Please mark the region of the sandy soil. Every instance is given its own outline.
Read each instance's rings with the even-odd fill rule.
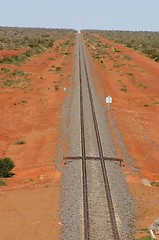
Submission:
[[[59,239],[61,228],[59,215],[60,183],[61,173],[55,168],[54,163],[57,152],[56,146],[60,132],[60,110],[66,93],[63,88],[68,86],[68,81],[72,65],[72,55],[64,55],[56,51],[56,46],[60,45],[61,41],[57,41],[55,46],[51,50],[34,57],[28,62],[22,66],[3,65],[2,67],[9,68],[11,72],[17,69],[26,72],[25,80],[17,88],[6,86],[0,89],[0,112],[1,116],[0,121],[0,158],[7,157],[11,157],[15,164],[14,172],[15,176],[7,181],[7,186],[0,188],[0,200],[1,224],[1,234],[2,238],[7,240],[11,238],[16,240],[27,239]],[[142,178],[146,178],[151,182],[159,182],[158,162],[159,148],[158,132],[159,128],[158,121],[159,100],[158,93],[159,83],[158,79],[159,73],[159,64],[145,57],[134,51],[116,43],[100,38],[101,43],[102,42],[112,46],[108,50],[108,57],[102,59],[102,63],[96,60],[93,63],[93,68],[94,74],[100,79],[96,83],[98,93],[101,98],[104,106],[105,95],[109,95],[113,96],[113,102],[110,112],[122,134],[123,139],[133,160],[133,165],[126,163],[122,168],[125,174],[130,191],[136,200],[136,237],[141,236],[141,229],[149,227],[152,222],[159,216],[159,187],[156,186],[148,187],[142,184]],[[118,156],[122,158],[122,152],[115,133],[112,127],[112,132]],[[17,49],[16,52],[6,52],[8,56],[18,54]],[[95,51],[96,47],[93,44],[89,49],[90,52]],[[24,144],[15,144],[19,140],[23,140]],[[24,49],[18,50],[19,54],[23,53]],[[56,67],[61,67],[60,71],[56,71]],[[3,51],[0,55],[4,56],[5,52]],[[1,73],[0,78],[4,78]]]
[[[135,225],[136,231],[136,237],[143,236],[141,229],[148,228],[153,221],[159,216],[159,187],[155,186],[150,187],[143,185],[142,180],[144,178],[148,179],[150,183],[153,182],[159,182],[159,162],[158,158],[159,154],[159,137],[158,139],[159,125],[158,123],[159,119],[159,98],[158,94],[159,88],[159,83],[158,79],[159,73],[159,64],[148,58],[134,51],[119,44],[111,42],[94,34],[95,38],[99,40],[101,45],[107,44],[111,47],[105,49],[107,52],[107,57],[102,58],[100,54],[99,49],[95,42],[90,45],[88,49],[92,56],[98,53],[99,58],[92,62],[94,75],[98,77],[96,84],[99,96],[105,106],[105,96],[109,95],[113,97],[113,103],[109,114],[115,119],[117,126],[121,133],[128,152],[133,160],[132,164],[125,163],[123,167],[123,171],[125,174],[129,188],[136,202],[136,221]],[[122,157],[122,152],[116,135],[112,126],[112,132],[116,146],[116,150],[119,157]]]
[[[61,174],[55,167],[54,163],[57,152],[56,146],[60,133],[61,106],[67,93],[67,89],[71,72],[73,55],[73,47],[70,48],[70,54],[64,54],[60,49],[60,45],[64,40],[58,40],[52,48],[41,54],[33,57],[32,59],[21,66],[5,65],[1,65],[1,68],[7,68],[12,72],[16,69],[28,73],[20,78],[23,80],[16,86],[6,86],[2,84],[4,88],[0,88],[0,137],[0,158],[9,157],[15,162],[15,168],[13,169],[14,177],[6,180],[7,186],[0,187],[0,202],[1,224],[1,239],[7,240],[12,238],[16,240],[27,239],[48,239],[55,240],[59,239],[61,228],[59,214],[60,182]],[[7,51],[0,52],[1,56],[8,55],[8,56],[22,54],[24,49],[11,52]],[[0,77],[6,81],[6,76],[1,73]],[[20,140],[25,144],[16,144]],[[17,75],[14,79],[20,79]]]

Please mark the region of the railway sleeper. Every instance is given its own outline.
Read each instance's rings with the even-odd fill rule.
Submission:
[[[103,157],[103,160],[106,161],[113,161],[120,162],[120,167],[122,165],[123,159],[108,157]],[[64,163],[65,165],[67,161],[70,160],[82,160],[82,156],[73,156],[75,157],[71,156],[70,157],[66,157],[62,158],[64,159]],[[100,157],[92,156],[86,156],[86,160],[93,160],[98,161],[96,160],[101,160],[101,158]]]

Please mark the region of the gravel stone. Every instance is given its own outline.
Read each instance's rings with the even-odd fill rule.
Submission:
[[[62,196],[61,203],[61,217],[63,226],[61,239],[66,240],[84,240],[83,213],[83,194],[82,171],[82,165],[81,160],[68,160],[64,166],[60,164],[64,154],[62,146],[62,142],[67,140],[69,144],[68,156],[81,156],[80,110],[79,80],[78,47],[77,43],[76,50],[75,63],[73,69],[72,77],[70,79],[71,88],[67,90],[67,96],[62,111],[62,135],[58,145],[59,153],[57,160],[57,166],[62,172],[62,181],[61,192]],[[107,202],[104,189],[105,189],[100,162],[99,160],[87,160],[88,197],[89,201],[89,214],[90,218],[89,222],[90,226],[90,240],[101,240],[106,239],[113,240],[113,239],[109,217],[109,213],[107,210]],[[127,188],[125,179],[118,162],[105,161],[105,165],[108,172],[108,175],[116,218],[121,240],[128,240],[133,239],[132,234],[132,228],[134,216],[133,213],[133,200]],[[104,154],[105,157],[116,157],[115,150],[105,114],[106,110],[103,107],[97,95],[89,67],[88,68],[88,74],[91,80],[90,84],[93,96],[98,125]],[[87,156],[99,156],[98,152],[97,143],[95,139],[95,132],[93,128],[93,124],[87,91],[87,84],[82,82],[84,90],[83,94],[84,102],[84,106],[86,138],[86,152]],[[119,131],[112,116],[111,115],[113,125],[117,134],[118,140],[124,155],[124,160],[129,161],[133,164],[131,159],[128,155]],[[85,80],[85,76],[83,74],[81,79]]]

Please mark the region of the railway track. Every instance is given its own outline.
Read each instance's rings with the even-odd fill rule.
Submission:
[[[100,236],[99,239],[102,239],[102,233],[103,235],[103,239],[110,239],[119,240],[120,238],[116,220],[111,193],[107,171],[106,165],[104,159],[104,155],[100,135],[93,98],[93,95],[91,89],[90,80],[86,58],[83,45],[81,38],[79,38],[79,68],[80,90],[80,111],[81,133],[81,139],[82,161],[83,188],[83,204],[84,226],[84,240],[98,239],[97,235]],[[91,119],[94,129],[94,136],[96,139],[96,144],[95,159],[98,155],[99,162],[93,164],[95,168],[95,164],[97,164],[97,169],[101,168],[102,175],[100,177],[102,178],[101,191],[105,191],[102,194],[102,204],[94,203],[91,195],[89,192],[90,188],[92,193],[92,185],[93,184],[89,185],[90,177],[93,178],[93,174],[88,174],[88,172],[92,172],[95,170],[91,170],[92,166],[87,165],[87,145],[90,146],[90,144],[86,142],[90,140],[86,136],[87,126],[85,126],[85,119],[88,117],[86,113],[87,109],[84,106],[90,104],[90,110],[92,121]],[[100,204],[103,208],[104,203],[107,214],[105,214],[106,219],[105,220],[109,226],[109,233],[104,233],[104,230],[107,231],[103,223],[103,230],[98,225],[98,221],[101,222],[97,219],[95,219],[95,215],[99,217],[97,208]],[[93,205],[95,209],[95,214],[93,214],[92,207]],[[87,97],[83,96],[87,93]],[[97,226],[95,226],[96,220],[97,222]],[[104,194],[105,196],[105,204],[104,201]],[[97,232],[101,230],[103,232]],[[93,227],[90,225],[93,224]],[[100,161],[100,167],[99,165]],[[98,201],[101,202],[101,200]]]

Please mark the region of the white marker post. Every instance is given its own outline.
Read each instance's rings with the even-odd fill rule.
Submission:
[[[113,97],[109,96],[105,98],[107,99],[105,100],[108,107],[107,109],[109,110],[110,109],[110,105],[112,102],[112,98]]]

